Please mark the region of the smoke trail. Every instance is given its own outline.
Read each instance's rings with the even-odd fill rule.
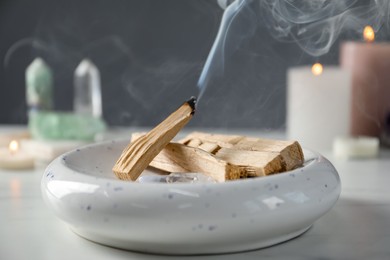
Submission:
[[[321,0],[304,1],[292,0],[260,0],[259,13],[261,13],[264,24],[275,38],[282,41],[295,41],[304,51],[313,56],[319,56],[328,53],[333,44],[341,33],[346,31],[356,33],[360,35],[365,25],[371,25],[377,33],[381,29],[383,25],[388,23],[388,14],[390,2],[385,0],[372,0],[368,1],[348,0],[341,1]]]
[[[222,76],[226,60],[235,51],[240,47],[240,43],[247,37],[253,36],[258,26],[267,28],[272,36],[278,40],[294,42],[299,45],[301,49],[310,55],[317,57],[327,53],[342,32],[353,32],[360,35],[365,25],[371,25],[377,33],[384,25],[388,25],[390,1],[384,0],[371,0],[367,1],[355,0],[236,0],[227,6],[230,0],[218,0],[219,5],[226,8],[221,21],[220,28],[198,81],[198,86],[200,90],[199,97],[201,97],[213,77]]]
[[[20,40],[19,40],[13,44],[11,46],[7,51],[4,56],[3,64],[4,68],[8,67],[8,66],[13,54],[18,50],[23,47],[29,46],[27,47],[30,47],[31,46],[37,49],[43,50],[46,49],[46,44],[38,39],[32,38],[24,38]]]
[[[226,8],[222,18],[219,30],[203,69],[197,84],[200,91],[198,97],[198,101],[202,97],[204,92],[212,77],[223,75],[225,61],[228,55],[232,55],[239,46],[241,41],[254,33],[256,26],[253,22],[257,18],[253,12],[249,7],[250,0],[236,0]]]

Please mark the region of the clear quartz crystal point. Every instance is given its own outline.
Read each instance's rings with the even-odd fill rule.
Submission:
[[[90,115],[96,117],[102,117],[102,97],[101,90],[100,75],[99,71],[95,65],[88,59],[83,59],[76,69],[74,75],[74,85],[75,89],[74,96],[74,112],[78,114],[85,115]]]
[[[216,182],[214,179],[206,175],[199,173],[170,173],[166,178],[166,182],[169,183],[199,183]]]
[[[168,175],[148,175],[140,176],[137,181],[137,182],[144,183],[157,183],[155,182],[162,183],[215,183],[216,181],[212,178],[206,175],[199,173],[172,173]]]
[[[167,176],[163,175],[146,175],[144,176],[140,176],[137,180],[136,182],[143,183],[166,183],[166,180]]]
[[[26,87],[26,99],[27,105],[30,111],[43,110],[51,110],[53,106],[52,96],[53,90],[53,80],[52,71],[42,58],[36,58],[26,69],[25,73]]]

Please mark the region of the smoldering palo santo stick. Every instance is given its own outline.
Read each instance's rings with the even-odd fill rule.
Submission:
[[[190,120],[195,112],[196,98],[194,97],[187,101],[158,125],[145,135],[130,143],[123,151],[120,157],[114,166],[113,171],[119,179],[135,181],[151,162]]]

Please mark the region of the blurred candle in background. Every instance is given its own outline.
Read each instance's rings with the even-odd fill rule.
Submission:
[[[29,132],[24,130],[16,130],[12,128],[10,128],[8,129],[3,126],[1,130],[0,128],[0,147],[7,147],[10,143],[10,142],[14,140],[19,141],[22,139],[28,139],[31,137]]]
[[[74,112],[78,114],[91,116],[98,117],[102,117],[102,99],[101,90],[100,75],[99,71],[95,65],[88,59],[83,59],[76,69],[74,75],[74,86],[75,90],[74,95]]]
[[[352,76],[351,120],[351,125],[350,134],[356,136],[364,135],[369,136],[380,137],[385,130],[386,120],[390,113],[390,44],[384,43],[371,43],[375,38],[375,32],[367,26],[364,30],[364,37],[367,42],[347,42],[342,44],[340,62],[343,68],[350,71]]]
[[[30,169],[34,167],[34,162],[33,158],[22,150],[20,149],[19,142],[15,140],[14,140],[9,143],[9,144],[8,148],[0,148],[0,168],[7,169],[15,170],[19,170]]]
[[[333,154],[335,157],[347,159],[352,158],[373,158],[377,156],[379,152],[379,139],[375,137],[366,137],[360,136],[362,137],[339,137],[335,138],[333,145]]]
[[[303,67],[292,68],[288,70],[287,105],[287,130],[288,138],[297,140],[305,147],[321,151],[331,150],[334,138],[341,135],[347,135],[349,131],[350,117],[350,101],[351,79],[349,72],[338,67],[332,66],[323,67],[316,64],[312,68],[307,66]]]

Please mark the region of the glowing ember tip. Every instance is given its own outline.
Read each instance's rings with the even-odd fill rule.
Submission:
[[[375,39],[375,34],[374,29],[370,26],[365,26],[364,30],[363,31],[363,36],[365,41],[368,42],[373,42]]]
[[[196,109],[197,98],[193,96],[187,101],[186,101],[190,106],[192,109],[192,114],[194,114]]]
[[[315,63],[314,65],[313,63],[312,69],[312,73],[316,76],[321,75],[323,71],[323,65],[320,63]]]

